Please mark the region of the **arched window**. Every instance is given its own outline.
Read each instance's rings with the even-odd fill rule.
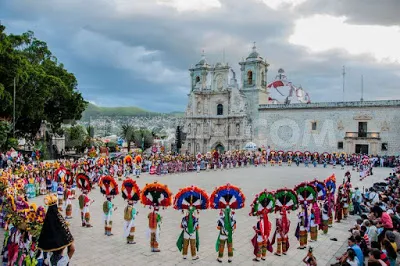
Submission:
[[[223,105],[222,104],[218,104],[217,107],[217,115],[223,115]]]
[[[253,75],[252,71],[248,71],[247,76],[248,81],[248,85],[252,85],[253,81]]]
[[[200,82],[200,77],[198,75],[195,80],[195,84],[198,84],[196,83]]]

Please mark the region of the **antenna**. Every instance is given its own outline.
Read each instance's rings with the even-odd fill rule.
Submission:
[[[342,83],[343,89],[342,87],[343,91],[343,103],[345,100],[345,77],[346,73],[345,70],[345,66],[343,66],[342,77],[343,75],[343,85]]]
[[[363,86],[363,75],[361,75],[361,99],[360,99],[362,103],[364,99],[363,98],[364,89]]]
[[[223,50],[223,62],[222,62],[224,65],[225,61],[225,47]]]

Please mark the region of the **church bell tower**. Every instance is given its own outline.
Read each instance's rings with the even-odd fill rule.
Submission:
[[[258,108],[260,104],[268,104],[268,97],[266,91],[267,81],[267,73],[269,64],[260,56],[254,43],[253,47],[251,52],[246,59],[239,63],[241,72],[241,79],[242,83],[241,90],[246,97],[247,109],[248,115],[251,123],[254,127],[254,123],[258,120]],[[257,132],[253,132],[253,136],[254,134]]]

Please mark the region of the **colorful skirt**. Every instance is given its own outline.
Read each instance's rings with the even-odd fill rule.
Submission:
[[[316,241],[317,241],[318,233],[318,226],[314,226],[310,227],[310,234],[311,240]]]

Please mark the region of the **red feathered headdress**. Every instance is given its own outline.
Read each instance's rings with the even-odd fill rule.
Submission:
[[[118,184],[113,177],[109,176],[102,176],[99,182],[100,191],[103,195],[108,196],[114,196],[118,194],[119,192],[118,188]]]
[[[129,179],[127,179],[123,181],[121,188],[121,192],[123,199],[127,200],[138,201],[139,201],[141,192],[135,180]]]
[[[87,191],[89,192],[91,190],[92,186],[91,182],[88,176],[82,173],[78,173],[76,177],[76,181],[77,187],[83,191]]]

